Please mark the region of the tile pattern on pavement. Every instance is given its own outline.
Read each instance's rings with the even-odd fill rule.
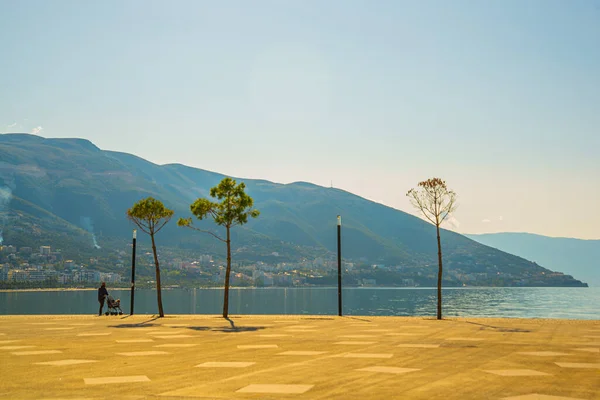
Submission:
[[[600,328],[600,321],[586,321],[482,319],[447,319],[442,321],[426,318],[390,317],[360,317],[366,321],[358,323],[353,317],[243,316],[230,318],[234,324],[214,316],[174,316],[160,319],[149,316],[1,316],[0,321],[4,334],[0,343],[0,374],[3,378],[0,397],[70,398],[74,396],[94,398],[125,398],[133,396],[164,398],[246,398],[251,394],[270,399],[283,395],[300,399],[426,398],[443,397],[448,399],[479,398],[524,400],[535,399],[600,399],[600,362],[596,337],[588,332]]]

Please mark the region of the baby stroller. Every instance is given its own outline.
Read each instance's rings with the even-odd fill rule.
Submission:
[[[115,300],[112,296],[108,296],[107,298],[107,302],[108,310],[105,314],[106,315],[122,315],[123,313],[120,307],[120,299]]]

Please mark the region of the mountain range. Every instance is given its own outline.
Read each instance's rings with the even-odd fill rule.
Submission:
[[[126,210],[143,197],[153,196],[175,211],[175,218],[189,216],[189,204],[199,197],[207,197],[211,187],[216,185],[225,175],[179,164],[157,165],[131,154],[101,150],[89,141],[82,139],[49,139],[27,134],[2,134],[0,139],[0,229],[6,242],[35,246],[46,244],[70,250],[69,257],[84,256],[100,251],[99,247],[121,247],[131,236],[132,225],[125,217]],[[327,188],[304,182],[280,184],[264,180],[242,179],[261,213],[260,217],[233,231],[233,242],[238,260],[265,257],[275,252],[280,253],[283,260],[333,256],[336,248],[336,215],[343,216],[343,259],[374,264],[397,265],[408,268],[436,268],[436,252],[435,227],[416,217],[336,188]],[[518,275],[524,273],[551,276],[552,272],[531,261],[481,244],[455,232],[442,230],[442,238],[446,271],[460,270],[470,274],[499,274]],[[202,253],[222,253],[221,244],[209,236],[177,227],[174,220],[158,236],[159,246],[196,250]],[[565,276],[560,284],[581,285],[578,281]],[[218,231],[210,222],[204,220],[200,226]]]
[[[491,234],[470,234],[466,236],[481,243],[537,262],[549,268],[575,276],[593,286],[600,286],[600,240],[585,240],[572,238],[550,237],[527,233],[495,233]]]

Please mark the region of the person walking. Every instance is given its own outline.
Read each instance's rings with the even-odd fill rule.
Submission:
[[[101,316],[102,314],[105,300],[108,295],[108,291],[107,291],[105,282],[102,282],[100,287],[98,290],[98,301],[100,304],[99,312],[98,315]]]

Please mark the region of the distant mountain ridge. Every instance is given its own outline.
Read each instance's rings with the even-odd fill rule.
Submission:
[[[600,287],[600,240],[587,240],[571,238],[551,237],[528,233],[494,233],[490,234],[466,234],[466,236],[481,243],[539,263],[553,270],[576,276],[592,286]]]
[[[126,210],[143,197],[152,196],[162,200],[166,206],[175,210],[175,218],[189,215],[189,204],[199,196],[208,196],[209,189],[220,181],[225,175],[179,164],[157,165],[131,154],[102,150],[85,139],[49,139],[27,134],[0,134],[0,187],[10,188],[12,200],[4,205],[4,222],[0,221],[6,240],[23,243],[44,240],[50,245],[60,238],[62,244],[69,238],[83,251],[93,247],[92,234],[102,248],[130,239],[132,226],[125,217]],[[261,213],[261,217],[233,231],[233,242],[237,258],[265,256],[277,251],[284,256],[280,259],[332,256],[336,248],[335,229],[336,215],[343,215],[343,254],[345,259],[375,264],[397,265],[408,268],[421,268],[428,266],[427,274],[435,274],[436,256],[435,228],[417,217],[338,189],[322,187],[308,183],[277,184],[264,180],[242,179]],[[485,246],[454,232],[442,230],[445,265],[449,279],[461,280],[453,272],[491,277],[501,273],[510,276],[551,272],[525,259]],[[212,237],[180,228],[173,221],[161,232],[160,245],[197,250],[203,252],[223,253],[221,247]],[[568,278],[556,277],[556,281],[580,284]],[[208,221],[201,224],[206,228],[219,230]],[[59,224],[63,236],[53,235]],[[32,230],[38,237],[31,237]]]

